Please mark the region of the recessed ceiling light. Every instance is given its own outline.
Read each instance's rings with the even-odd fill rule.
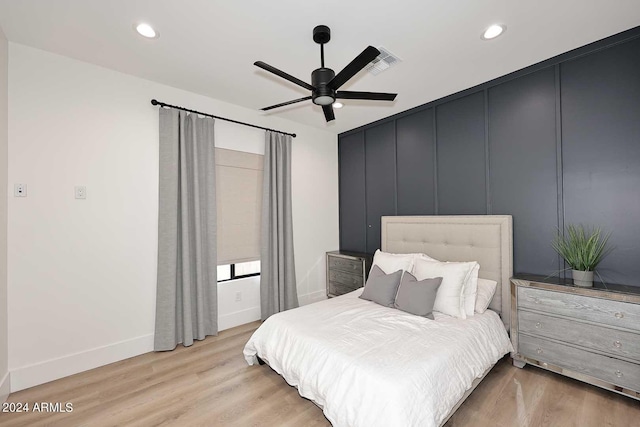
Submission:
[[[148,24],[144,23],[140,23],[134,25],[135,30],[142,36],[146,38],[157,38],[159,37],[159,33],[152,27]]]
[[[333,105],[333,107],[339,109],[343,107],[343,104],[340,102],[334,102]]]
[[[497,37],[506,31],[506,25],[502,24],[495,24],[490,26],[483,32],[483,33],[481,37],[483,40],[488,40],[493,39]]]

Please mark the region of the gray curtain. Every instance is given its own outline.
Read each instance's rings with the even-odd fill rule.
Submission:
[[[298,307],[294,260],[292,215],[291,200],[291,149],[292,137],[274,132],[266,131],[263,179],[261,260],[261,277],[260,281],[261,295],[261,315],[263,320],[275,313]]]
[[[194,339],[201,340],[208,335],[217,335],[217,285],[214,122],[212,118],[200,118],[196,115],[177,110],[159,108],[159,208],[157,294],[154,349],[158,351],[173,350],[179,342],[186,346],[193,344]]]

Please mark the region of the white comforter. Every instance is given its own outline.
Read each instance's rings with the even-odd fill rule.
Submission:
[[[297,387],[301,396],[312,400],[321,406],[327,419],[336,427],[411,426],[438,426],[473,382],[492,366],[512,348],[504,327],[498,315],[490,311],[462,320],[436,313],[436,321],[423,318],[357,298],[363,290],[358,290],[346,295],[273,315],[258,328],[245,346],[244,355],[250,365],[256,363],[256,355],[263,359],[290,384]]]

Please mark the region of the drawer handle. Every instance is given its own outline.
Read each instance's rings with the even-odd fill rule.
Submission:
[[[536,350],[537,354],[542,354],[543,352],[544,351],[540,348],[537,348]]]
[[[615,372],[615,376],[619,378],[622,378],[623,376],[623,374],[620,370],[616,370]]]
[[[537,322],[535,325],[536,328],[539,329],[540,329],[542,325],[541,324],[540,322]]]
[[[619,340],[615,340],[617,341],[614,341],[614,347],[619,348],[623,347],[622,346],[622,344]]]
[[[616,318],[621,319],[624,317],[624,313],[620,312],[616,312],[615,315]]]
[[[540,302],[541,302],[539,298],[533,298],[534,303],[536,304],[540,304]]]

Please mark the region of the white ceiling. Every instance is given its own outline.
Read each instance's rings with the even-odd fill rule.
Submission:
[[[0,0],[0,26],[10,40],[254,109],[309,95],[305,90],[269,74],[252,65],[258,59],[309,82],[311,71],[319,66],[319,47],[311,38],[313,26],[326,24],[332,29],[332,40],[325,48],[326,65],[338,72],[368,45],[384,46],[404,61],[376,77],[363,71],[340,89],[399,93],[396,102],[346,101],[344,109],[336,110],[336,120],[326,125],[321,109],[309,101],[269,112],[284,118],[339,133],[481,83],[624,30],[640,25],[640,2],[636,0],[403,0],[399,1],[361,0],[325,0],[316,2],[293,0]],[[160,39],[146,40],[134,33],[132,25],[138,21],[147,21],[160,32]],[[487,26],[498,21],[509,28],[504,35],[492,41],[482,41],[479,36]]]

